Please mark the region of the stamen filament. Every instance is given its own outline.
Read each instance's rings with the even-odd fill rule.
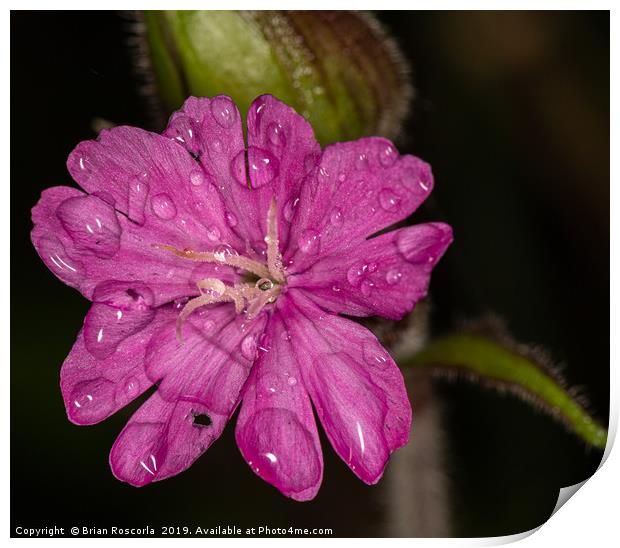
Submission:
[[[278,234],[277,211],[275,199],[272,198],[268,213],[267,224],[267,235],[266,239],[267,245],[267,262],[269,271],[274,280],[281,283],[285,281],[282,262],[282,257],[279,248]]]
[[[270,273],[269,269],[259,262],[247,258],[239,255],[228,255],[223,252],[200,252],[189,250],[180,250],[172,246],[165,244],[154,244],[155,247],[165,250],[177,256],[196,261],[227,265],[245,270],[254,274],[260,277],[269,277]]]

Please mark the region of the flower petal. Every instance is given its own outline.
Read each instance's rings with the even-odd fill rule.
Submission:
[[[98,359],[88,350],[85,340],[84,330],[81,331],[61,370],[61,388],[68,416],[71,421],[80,425],[100,422],[126,405],[150,387],[152,383],[147,377],[144,370],[144,358],[147,345],[152,335],[162,323],[169,321],[176,314],[171,307],[160,307],[150,322],[139,330],[120,341],[114,351],[102,359]]]
[[[213,411],[223,415],[228,415],[237,403],[239,394],[247,378],[255,356],[258,342],[266,324],[266,315],[262,314],[249,323],[243,315],[236,314],[233,305],[228,303],[195,311],[182,326],[183,342],[176,340],[175,321],[161,327],[148,346],[146,358],[146,372],[152,382],[160,382],[158,392],[161,398],[168,401],[175,401],[180,398],[201,401]]]
[[[271,317],[260,347],[259,354],[243,394],[243,400],[236,428],[236,441],[245,459],[257,475],[280,490],[285,495],[300,501],[309,500],[315,497],[321,484],[323,467],[321,447],[311,405],[297,365],[291,339],[278,312]]]
[[[442,223],[428,223],[396,230],[360,243],[356,246],[340,253],[322,257],[308,270],[301,274],[290,276],[289,286],[303,288],[311,299],[322,307],[332,312],[359,316],[378,315],[392,319],[399,319],[413,308],[427,293],[431,272],[453,239],[451,227]]]
[[[376,483],[381,477],[390,453],[407,443],[411,424],[411,409],[402,376],[397,366],[372,333],[355,322],[323,312],[297,290],[290,289],[281,305],[280,312],[290,333],[295,354],[304,381],[321,422],[334,449],[360,479],[369,484]]]
[[[385,139],[372,137],[345,143],[337,143],[326,148],[317,167],[303,185],[299,204],[284,258],[290,273],[302,272],[311,266],[321,256],[344,252],[357,246],[368,237],[408,217],[428,196],[434,184],[429,165],[413,156],[400,156],[391,142]]]
[[[243,136],[243,126],[240,114],[234,102],[227,96],[210,97],[189,97],[178,112],[173,113],[164,134],[184,146],[192,155],[198,159],[203,169],[218,190],[223,204],[218,213],[233,231],[249,242],[262,240],[264,233],[260,235],[254,219],[251,215],[253,197],[246,180],[245,147]]]
[[[180,141],[194,155],[199,158],[202,165],[216,183],[225,205],[227,219],[233,219],[234,230],[247,242],[248,249],[259,255],[263,254],[267,214],[272,197],[276,198],[279,213],[280,239],[286,241],[288,229],[300,191],[301,182],[306,171],[307,159],[319,158],[320,150],[310,125],[291,108],[268,94],[254,100],[248,112],[248,148],[246,152],[243,140],[241,119],[237,108],[229,97],[199,98],[190,97],[179,111],[173,115],[165,134]],[[251,172],[246,174],[246,159]]]
[[[308,122],[290,107],[269,94],[257,97],[248,111],[247,123],[248,127],[248,158],[249,174],[253,190],[252,209],[261,234],[266,234],[266,218],[272,196],[275,197],[278,208],[278,219],[280,247],[285,250],[290,226],[293,220],[299,201],[303,179],[320,156],[320,147],[315,138],[312,128]],[[267,187],[265,181],[270,182]]]
[[[89,193],[104,192],[109,197],[115,208],[144,229],[144,234],[156,242],[197,249],[224,243],[234,246],[240,244],[226,222],[224,208],[212,176],[188,153],[187,149],[174,139],[129,126],[120,126],[101,132],[97,140],[83,141],[69,155],[67,166],[74,179]]]
[[[154,481],[159,481],[175,475],[187,469],[221,434],[230,416],[216,413],[199,401],[188,401],[182,400],[170,402],[163,399],[156,391],[138,410],[131,418],[115,442],[110,453],[110,463],[113,474],[120,480],[135,486],[142,486]]]
[[[150,231],[148,223],[141,227],[113,209],[111,197],[104,193],[88,195],[69,187],[54,187],[44,191],[39,202],[32,210],[34,226],[31,236],[34,245],[45,264],[65,283],[80,290],[87,298],[92,299],[95,288],[103,281],[114,280],[141,281],[152,291],[155,305],[163,304],[177,298],[197,294],[196,281],[209,277],[216,277],[233,284],[239,277],[232,268],[226,266],[195,262],[175,256],[164,250],[152,246],[157,243],[174,243],[185,248],[181,236]]]

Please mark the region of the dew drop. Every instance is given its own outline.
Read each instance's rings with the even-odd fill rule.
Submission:
[[[227,129],[231,127],[235,122],[237,114],[236,108],[230,99],[226,97],[221,96],[213,99],[210,105],[211,112],[215,120],[222,128]]]
[[[397,269],[394,268],[389,270],[386,274],[386,280],[388,284],[393,285],[397,284],[402,278],[402,272],[401,272]]]
[[[238,222],[237,217],[231,212],[227,212],[225,215],[226,221],[227,223],[231,228],[236,226]]]
[[[211,332],[215,326],[215,322],[213,320],[207,319],[203,324],[203,331],[207,333]]]
[[[388,353],[374,341],[368,341],[363,344],[362,348],[363,356],[365,360],[369,365],[378,366],[384,366],[389,363],[390,357]]]
[[[362,153],[358,154],[355,160],[355,165],[357,170],[363,171],[368,169],[368,158],[366,154],[365,153]]]
[[[271,182],[279,174],[279,161],[268,151],[255,147],[249,147],[248,152],[248,158],[249,174],[252,188],[259,188]]]
[[[149,191],[149,184],[145,181],[146,173],[142,176],[133,178],[129,183],[128,198],[128,217],[140,225],[143,225],[145,219],[144,212],[147,198]]]
[[[115,395],[113,382],[101,378],[82,382],[76,385],[71,392],[70,399],[71,404],[68,410],[72,419],[82,423],[97,422],[107,416],[113,410]]]
[[[139,395],[140,391],[140,383],[138,379],[134,376],[130,376],[122,381],[118,387],[115,395],[115,399],[118,404],[123,404],[134,399]]]
[[[286,203],[284,209],[283,214],[286,221],[291,222],[294,216],[296,208],[299,202],[299,197],[290,200]]]
[[[386,188],[381,190],[379,194],[379,202],[382,208],[386,211],[390,212],[394,212],[400,209],[401,198],[396,193],[391,190]]]
[[[192,172],[191,172],[189,177],[190,181],[193,186],[198,186],[202,185],[205,181],[205,177],[203,173],[200,171],[194,171]]]
[[[152,209],[156,216],[164,220],[171,220],[176,216],[177,212],[176,207],[170,196],[165,193],[161,193],[152,197],[151,204]]]
[[[310,172],[314,169],[316,165],[318,160],[318,156],[314,154],[309,154],[305,157],[304,162],[304,167],[306,174]]]
[[[240,150],[235,156],[231,162],[230,166],[232,174],[239,184],[246,188],[248,187],[246,176],[246,165],[245,163],[246,159],[245,150]]]
[[[269,142],[273,145],[277,147],[282,147],[286,145],[286,137],[283,129],[281,125],[275,122],[270,124],[267,128],[267,135]]]
[[[369,279],[365,279],[361,284],[361,290],[362,294],[366,297],[369,297],[375,285],[373,281]]]
[[[78,251],[85,251],[104,259],[108,259],[114,256],[120,248],[120,240],[122,229],[114,210],[110,205],[101,199],[92,195],[70,198],[61,203],[57,209],[56,214],[65,230],[69,235]]]
[[[341,172],[338,176],[338,180],[341,184],[342,183],[346,180],[346,176],[345,173]]]
[[[255,356],[257,347],[257,343],[255,335],[250,334],[243,339],[241,343],[241,352],[243,356],[249,360],[253,360]]]
[[[353,287],[359,287],[362,282],[370,272],[374,272],[377,267],[376,263],[370,263],[370,265],[364,262],[357,262],[352,265],[347,272],[347,279]]]
[[[294,386],[297,384],[297,380],[296,378],[291,376],[292,377],[289,377],[287,381],[289,385],[290,386]]]
[[[342,225],[344,221],[342,212],[340,208],[336,207],[332,211],[330,215],[330,221],[333,226],[338,227],[342,226]]]
[[[316,230],[308,229],[302,232],[298,240],[298,245],[300,250],[304,253],[312,255],[317,254],[319,250],[320,244],[320,234]]]
[[[359,264],[353,264],[347,272],[347,279],[352,286],[357,287],[360,285],[365,272],[364,270],[364,266]]]
[[[332,290],[335,292],[339,292],[343,289],[337,284],[335,284],[332,286]]]
[[[389,145],[382,149],[379,153],[379,159],[381,164],[385,167],[389,167],[394,164],[398,156],[393,146]]]
[[[213,242],[219,241],[221,235],[220,231],[218,227],[214,225],[207,227],[207,231],[206,233],[209,240]]]
[[[220,140],[216,138],[210,142],[211,149],[212,148],[215,152],[220,153],[223,151],[223,146],[221,140]]]

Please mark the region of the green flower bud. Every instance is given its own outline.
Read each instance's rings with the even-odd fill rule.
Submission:
[[[356,12],[264,11],[147,11],[139,15],[144,24],[138,26],[145,40],[140,65],[150,70],[155,85],[152,89],[165,115],[177,109],[188,95],[209,96],[224,94],[231,96],[244,115],[253,99],[260,94],[271,93],[292,106],[310,121],[321,144],[379,134],[394,139],[405,116],[411,93],[406,67],[398,50],[371,15]]]

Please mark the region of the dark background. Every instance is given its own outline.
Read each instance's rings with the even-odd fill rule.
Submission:
[[[606,424],[609,394],[609,22],[608,12],[481,12],[385,12],[378,15],[395,36],[412,65],[416,96],[400,150],[415,153],[432,164],[437,188],[424,214],[451,222],[457,240],[436,271],[432,284],[434,333],[446,332],[465,320],[493,311],[500,313],[517,339],[546,347],[569,381],[588,395],[595,416]],[[193,468],[173,479],[138,490],[113,479],[107,461],[110,446],[137,403],[97,426],[77,427],[67,421],[58,384],[60,366],[78,332],[89,302],[48,273],[29,242],[30,210],[45,187],[72,183],[64,165],[67,155],[80,140],[93,137],[92,120],[97,117],[138,126],[146,126],[147,114],[137,93],[126,48],[123,18],[113,12],[13,12],[11,19],[11,390],[11,526],[213,526],[217,524],[332,527],[336,536],[376,536],[386,534],[382,485],[370,488],[358,481],[324,443],[326,460],[324,485],[314,501],[302,504],[288,500],[250,472],[234,444],[232,424]],[[444,406],[444,429],[453,533],[462,537],[519,533],[541,524],[553,510],[559,487],[579,482],[593,473],[602,456],[552,420],[514,399],[464,383],[437,383]]]

